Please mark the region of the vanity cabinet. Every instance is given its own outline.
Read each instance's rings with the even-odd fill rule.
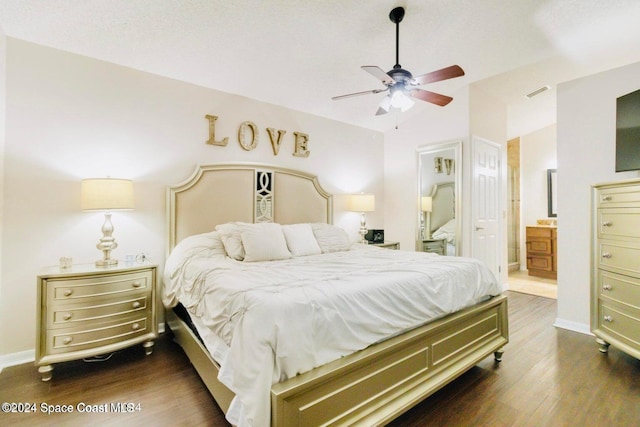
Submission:
[[[526,228],[527,271],[528,269],[528,275],[553,279],[557,279],[557,228],[548,226],[530,226]]]
[[[600,347],[600,352],[607,353],[610,343],[640,360],[640,262],[640,186],[640,180],[636,180],[594,186],[592,192],[593,215],[592,224],[591,324],[591,329]]]

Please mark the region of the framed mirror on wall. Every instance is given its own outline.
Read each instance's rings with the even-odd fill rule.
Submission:
[[[548,217],[557,217],[557,182],[556,169],[547,169],[547,181],[548,203]]]
[[[462,241],[461,234],[461,188],[462,140],[418,147],[417,154],[418,182],[416,240],[416,250],[421,251],[438,253],[444,255],[461,255],[460,245]]]

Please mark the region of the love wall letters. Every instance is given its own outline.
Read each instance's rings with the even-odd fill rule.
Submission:
[[[241,147],[247,151],[251,151],[257,147],[259,139],[259,133],[257,125],[250,121],[245,121],[240,124],[238,131],[238,141]],[[294,147],[292,155],[298,157],[308,157],[310,153],[308,147],[309,135],[299,132],[293,132],[294,140]],[[220,140],[216,140],[215,131],[215,124],[218,118],[217,116],[209,115],[204,116],[209,122],[209,139],[205,142],[210,145],[225,146],[229,143],[229,137],[225,137]],[[278,155],[284,135],[286,134],[286,130],[276,130],[273,128],[266,128],[274,155]]]

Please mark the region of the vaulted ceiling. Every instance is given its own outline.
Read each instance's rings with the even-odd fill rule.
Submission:
[[[509,105],[509,137],[521,135],[555,120],[555,86],[560,82],[640,61],[640,2],[634,0],[409,0],[402,1],[364,0],[175,0],[0,0],[0,27],[7,36],[65,50],[192,83],[384,132],[403,120],[443,108],[420,102],[407,115],[374,116],[383,93],[332,101],[331,96],[383,87],[380,82],[360,69],[360,65],[376,65],[387,71],[395,65],[395,26],[388,18],[390,10],[399,5],[407,10],[400,27],[400,65],[417,75],[458,63],[467,73],[464,77],[424,86],[429,90],[455,97],[473,82]],[[524,95],[547,84],[551,89],[529,100]]]

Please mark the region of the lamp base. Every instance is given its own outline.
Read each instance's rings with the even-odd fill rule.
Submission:
[[[361,237],[360,243],[363,244],[367,244],[370,243],[366,240],[365,235],[366,235],[368,230],[366,226],[366,217],[364,212],[362,212],[361,215],[360,228],[359,232]]]
[[[117,259],[103,259],[95,262],[96,267],[100,267],[105,268],[115,266],[119,263]]]

